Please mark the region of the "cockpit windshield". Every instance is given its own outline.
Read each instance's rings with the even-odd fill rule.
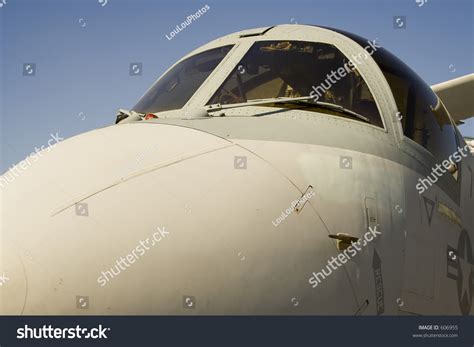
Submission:
[[[133,108],[134,111],[141,113],[154,113],[182,108],[200,86],[209,76],[230,50],[233,45],[229,45],[202,52],[180,62],[155,83]]]
[[[228,104],[243,103],[249,100],[273,98],[294,98],[306,96],[314,96],[315,101],[330,103],[364,116],[373,124],[383,128],[383,123],[373,96],[364,80],[355,66],[350,64],[348,59],[333,45],[321,43],[298,41],[261,41],[255,43],[237,65],[235,69],[211,98],[207,104]],[[307,110],[321,111],[316,105],[308,105]],[[275,106],[282,107],[281,103]]]

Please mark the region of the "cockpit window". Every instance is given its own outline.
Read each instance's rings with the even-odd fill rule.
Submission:
[[[452,123],[447,111],[437,95],[433,91],[419,76],[397,57],[384,48],[379,48],[372,56],[382,71],[391,89],[399,111],[404,135],[425,148],[440,162],[449,158],[450,154],[457,152],[457,141],[455,127]],[[329,28],[350,38],[363,47],[368,41],[354,34]]]
[[[261,41],[254,44],[222,85],[210,99],[208,104],[229,104],[245,102],[249,100],[280,97],[290,97],[313,96],[319,101],[340,105],[369,119],[372,124],[383,127],[382,121],[372,94],[364,80],[356,68],[347,68],[349,61],[337,48],[330,44],[299,41]],[[315,106],[306,108],[308,110],[328,113],[344,117],[342,114],[328,110],[322,110]],[[278,103],[277,107],[284,107]]]
[[[150,90],[143,96],[133,108],[134,111],[142,113],[153,113],[182,108],[200,86],[209,76],[216,67],[231,49],[233,45],[228,45],[200,53],[193,56],[180,62],[154,84]]]
[[[442,161],[446,159],[457,150],[457,143],[455,127],[452,123],[446,109],[438,97],[427,84],[402,62],[385,50],[378,53],[377,61],[391,88],[401,116],[401,120],[405,136],[411,139],[431,152],[436,159]]]

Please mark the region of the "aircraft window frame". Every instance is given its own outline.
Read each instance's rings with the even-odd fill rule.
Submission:
[[[438,105],[442,109],[437,112],[444,112],[452,127],[453,133],[451,137],[451,142],[456,142],[456,148],[452,148],[447,152],[450,154],[460,146],[458,131],[456,125],[442,101],[439,97],[423,79],[401,60],[393,54],[382,47],[377,50],[372,56],[373,59],[383,75],[391,93],[392,93],[398,112],[400,112],[400,99],[396,97],[398,89],[393,87],[393,78],[390,82],[387,76],[387,72],[392,75],[403,80],[409,80],[411,87],[408,92],[412,89],[425,89],[422,91],[414,90],[418,97],[423,96],[424,101],[428,100],[427,94],[434,99],[430,109],[436,119],[436,109]],[[406,132],[405,123],[407,116],[402,113],[403,119],[399,122],[401,142],[407,142],[430,157],[433,162],[441,162],[448,159],[443,157],[436,155],[443,151],[433,151],[408,136]],[[326,28],[348,37],[362,47],[367,44],[367,40],[357,35],[342,30],[331,28]],[[414,96],[407,95],[404,103],[407,110],[410,102],[409,98]],[[416,104],[412,106],[411,116],[415,117],[416,108]],[[450,175],[455,182],[459,183],[459,179],[452,175]]]
[[[439,97],[420,77],[401,61],[403,68],[407,68],[409,72],[403,71],[404,76],[397,73],[396,68],[388,70],[385,64],[377,62],[390,88],[397,106],[398,112],[402,111],[399,103],[403,101],[404,106],[402,114],[404,116],[400,123],[402,130],[402,140],[406,141],[420,149],[432,159],[435,163],[440,163],[448,159],[450,155],[456,152],[460,142],[457,135],[456,126],[448,111]],[[417,141],[414,134],[415,130],[423,132],[423,136],[430,136],[424,133],[430,129],[423,122],[423,129],[414,128],[417,118],[422,117],[421,112],[418,108],[418,100],[424,104],[425,109],[424,113],[428,112],[432,114],[432,118],[438,122],[438,117],[443,116],[448,120],[453,134],[445,134],[449,139],[450,144],[442,141],[441,137],[434,138],[439,142],[430,146],[426,141],[426,145]],[[408,94],[400,100],[400,95],[397,94],[398,88],[394,88],[392,77],[387,75],[387,70],[391,76],[402,79],[407,80],[410,87],[407,91]],[[459,174],[449,174],[455,182],[459,183]],[[411,124],[407,125],[407,121],[411,118]],[[432,97],[432,101],[427,99]],[[459,173],[459,164],[458,169],[457,173]]]
[[[371,98],[370,102],[372,102],[375,115],[378,119],[378,123],[368,123],[354,118],[341,116],[326,110],[322,111],[298,109],[301,111],[322,113],[328,116],[332,116],[337,120],[347,121],[361,125],[368,126],[388,134],[388,131],[385,120],[376,90],[368,82],[367,74],[358,65],[354,70],[364,84],[365,88],[364,92],[369,93]],[[233,63],[234,65],[219,85],[210,95],[205,105],[212,104],[217,93],[233,76],[243,61],[255,46],[255,45],[267,42],[292,42],[305,43],[313,45],[324,45],[333,49],[341,56],[344,62],[348,62],[350,59],[348,55],[337,45],[330,42],[295,39],[261,39],[253,42],[248,46],[243,54],[239,54],[239,59]],[[338,67],[344,68],[344,64]],[[262,76],[261,75],[256,77],[258,78]],[[331,86],[328,90],[331,90]]]
[[[214,75],[219,68],[225,63],[227,59],[231,56],[237,45],[236,43],[230,43],[215,47],[200,51],[194,54],[185,56],[166,70],[139,99],[135,104],[132,109],[133,110],[142,113],[155,113],[172,111],[181,110],[187,107],[187,106],[199,92]],[[227,49],[227,51],[221,59],[208,75],[204,78],[179,108],[172,108],[162,109],[154,111],[150,110],[144,110],[144,108],[151,108],[156,101],[150,100],[147,107],[143,106],[137,111],[136,108],[147,96],[150,93],[162,83],[165,78],[176,69],[186,63],[199,56],[214,51],[221,50],[223,49]],[[156,99],[156,97],[152,99]]]

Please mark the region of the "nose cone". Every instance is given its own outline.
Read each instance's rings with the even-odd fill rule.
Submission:
[[[142,124],[129,124],[100,129],[66,140],[22,161],[16,167],[3,175],[1,190],[2,198],[2,265],[0,273],[5,269],[8,282],[0,287],[3,300],[2,313],[19,314],[26,307],[25,313],[41,314],[74,312],[76,307],[65,301],[76,296],[88,296],[101,287],[97,280],[101,274],[116,265],[116,260],[153,236],[159,227],[166,226],[170,231],[171,222],[190,212],[199,194],[212,187],[212,172],[189,169],[200,156],[228,148],[233,144],[218,137],[183,127]],[[150,276],[138,270],[138,282],[148,281]],[[174,177],[172,166],[185,168],[181,176]],[[44,300],[52,294],[56,296],[57,303]],[[27,278],[31,289],[27,297],[25,284]],[[107,313],[104,307],[95,307],[97,313]],[[78,289],[85,286],[93,289]]]
[[[43,152],[20,174],[6,173],[13,180],[2,188],[3,209],[2,238],[15,246],[15,255],[6,259],[7,265],[15,274],[7,285],[20,290],[4,292],[3,299],[19,303],[8,310],[28,314],[266,314],[311,313],[316,306],[319,313],[339,313],[325,302],[333,289],[329,284],[315,295],[306,279],[314,269],[315,257],[329,258],[326,246],[318,251],[313,247],[318,244],[327,246],[329,241],[309,204],[299,214],[293,213],[276,227],[272,221],[281,215],[301,194],[290,181],[257,156],[229,141],[204,132],[173,125],[134,123],[103,128],[66,140]],[[295,305],[293,297],[306,301],[308,305]],[[331,280],[337,287],[340,275],[334,275]],[[353,304],[349,302],[340,304],[345,310]],[[351,295],[341,295],[338,300],[345,300]],[[28,291],[20,289],[28,282]]]

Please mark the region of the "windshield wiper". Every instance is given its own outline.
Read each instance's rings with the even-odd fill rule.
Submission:
[[[218,111],[228,109],[238,108],[242,107],[264,105],[274,103],[286,103],[296,101],[304,101],[309,100],[314,98],[308,96],[303,97],[292,98],[286,97],[281,97],[261,99],[247,100],[249,101],[241,103],[227,104],[223,105],[219,103],[209,105],[205,107],[208,112]]]
[[[264,99],[258,99],[250,100],[246,102],[242,103],[229,104],[223,105],[219,104],[214,104],[206,106],[206,110],[208,113],[211,112],[243,107],[285,103],[288,104],[303,104],[309,106],[316,106],[322,108],[331,110],[348,115],[371,124],[371,122],[368,118],[357,113],[351,110],[347,109],[340,105],[319,101],[314,101],[312,96],[303,96],[294,98],[280,97]]]
[[[371,122],[368,118],[357,113],[340,105],[336,104],[318,101],[304,102],[306,100],[300,100],[302,101],[297,101],[297,103],[301,103],[309,105],[313,105],[322,108],[336,111],[337,112],[352,116],[353,117],[359,119],[368,123],[372,123]]]

